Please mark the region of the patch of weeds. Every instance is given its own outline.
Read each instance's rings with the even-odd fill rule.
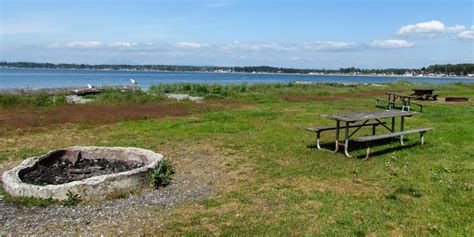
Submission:
[[[207,209],[219,206],[221,205],[221,202],[218,201],[214,199],[206,199],[201,202],[203,206]]]
[[[142,190],[131,190],[133,191],[120,192],[109,194],[107,197],[108,200],[119,199],[127,198],[134,195],[138,195],[138,194],[142,193]]]
[[[138,90],[121,91],[111,88],[103,90],[100,94],[96,96],[96,103],[127,103],[142,104],[156,102],[160,102],[162,99],[161,95],[152,93],[147,93],[146,91]]]
[[[22,105],[28,105],[38,107],[49,108],[55,105],[66,104],[65,95],[54,96],[50,96],[44,92],[40,94],[30,95],[18,95],[0,94],[0,107],[6,108],[8,107]]]
[[[427,227],[428,231],[432,234],[440,234],[440,228],[436,225],[429,223]]]
[[[251,202],[250,201],[248,197],[244,196],[241,192],[234,191],[230,193],[230,197],[238,199],[240,203],[246,204]]]
[[[171,181],[171,176],[174,172],[171,163],[167,160],[162,160],[158,165],[153,171],[151,175],[151,184],[153,188],[157,188],[161,186],[165,186],[169,184]]]
[[[0,186],[0,195],[4,201],[24,206],[31,206],[44,207],[56,204],[58,201],[52,198],[51,197],[46,199],[30,197],[16,197],[12,196],[4,191],[3,187]]]
[[[68,191],[66,195],[67,195],[67,199],[65,200],[63,200],[61,204],[64,206],[75,206],[81,202],[81,196],[80,198],[79,194],[75,194],[70,191]]]
[[[354,232],[354,236],[361,237],[365,237],[366,236],[366,232],[363,230],[358,230]]]
[[[392,176],[397,176],[398,174],[398,173],[397,169],[393,167],[390,161],[388,161],[387,163],[386,161],[386,166],[389,172]]]
[[[423,196],[421,192],[418,188],[411,186],[399,186],[395,191],[390,194],[386,195],[386,198],[389,199],[395,200],[399,198],[400,195],[407,195],[412,197],[419,198]]]
[[[352,217],[349,215],[343,215],[339,217],[336,221],[337,224],[341,225],[345,225],[347,226],[352,224]]]

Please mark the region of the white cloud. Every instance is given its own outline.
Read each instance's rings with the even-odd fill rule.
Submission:
[[[61,44],[56,42],[55,43],[51,43],[47,45],[47,48],[60,48],[61,46]]]
[[[392,39],[388,40],[375,40],[369,45],[375,48],[389,49],[402,48],[408,48],[414,45],[414,43],[403,40]]]
[[[418,23],[416,24],[412,24],[403,26],[398,30],[398,34],[401,35],[419,34],[422,35],[430,35],[439,33],[443,33],[446,29],[445,25],[441,22],[437,20],[430,20],[432,21]]]
[[[255,51],[271,50],[280,51],[284,51],[289,50],[292,48],[272,42],[262,43],[244,43],[237,41],[235,41],[235,42],[227,44],[220,48],[224,50],[227,51],[238,49],[236,50]]]
[[[112,42],[107,44],[108,47],[125,47],[127,48],[139,45],[137,43],[129,42]]]
[[[173,43],[172,46],[178,49],[198,49],[203,48],[208,46],[207,44],[203,44],[190,42],[179,42],[177,43]]]
[[[99,41],[78,41],[74,42],[60,43],[57,42],[48,44],[47,47],[50,48],[66,48],[85,49],[94,49],[99,48],[104,45],[103,44],[103,43]]]
[[[317,42],[309,43],[305,43],[301,45],[300,44],[300,48],[307,50],[342,50],[355,49],[359,47],[359,44],[350,42],[344,42],[324,41],[326,42],[319,41],[315,41]]]
[[[463,40],[474,40],[474,30],[471,26],[471,30],[469,30],[463,31],[457,34],[457,38]]]
[[[464,25],[455,25],[451,27],[447,27],[446,30],[448,32],[458,32],[462,31],[466,29]]]
[[[56,42],[45,45],[47,48],[56,49],[71,49],[94,50],[99,50],[102,52],[114,52],[118,51],[127,52],[145,52],[190,53],[226,53],[240,55],[247,53],[268,52],[288,52],[309,53],[313,51],[336,51],[359,50],[365,50],[371,48],[387,49],[406,48],[413,46],[415,43],[404,40],[392,39],[387,40],[375,40],[369,43],[342,42],[340,41],[319,41],[304,43],[285,44],[272,42],[242,42],[236,41],[231,43],[213,44],[190,42],[163,42],[159,43],[118,41],[112,42],[89,41]],[[296,55],[292,60],[302,60],[301,55]],[[466,38],[461,31],[460,38]]]
[[[92,48],[98,48],[102,46],[102,42],[98,41],[78,41],[76,42],[70,42],[65,44],[66,47],[71,48],[85,49]]]
[[[448,33],[459,32],[465,30],[465,26],[457,24],[457,25],[447,27],[444,23],[438,20],[432,20],[430,21],[417,23],[415,24],[411,24],[403,26],[398,30],[397,35],[409,35],[429,37],[433,37],[440,34],[444,33]]]

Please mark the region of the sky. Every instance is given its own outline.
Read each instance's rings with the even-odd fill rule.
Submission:
[[[252,66],[261,65],[298,68],[329,69],[344,67],[377,68],[418,68],[434,64],[457,63],[474,63],[474,1],[470,0],[262,0],[58,0],[0,0],[0,61],[16,61],[66,63],[109,64],[157,64],[223,66]]]

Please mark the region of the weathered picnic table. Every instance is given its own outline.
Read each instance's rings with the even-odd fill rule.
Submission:
[[[381,101],[387,101],[387,106],[388,110],[394,109],[396,100],[399,99],[402,103],[402,111],[406,111],[404,110],[410,111],[411,104],[415,104],[419,106],[420,106],[420,112],[424,111],[423,110],[423,105],[421,104],[411,102],[412,99],[416,97],[409,95],[404,94],[397,92],[388,92],[384,93],[388,96],[387,100],[379,99],[381,98],[376,98],[376,106],[379,106],[378,102]]]
[[[414,93],[412,94],[411,95],[415,97],[415,99],[427,100],[434,99],[432,100],[437,100],[438,95],[434,95],[433,93],[434,89],[414,89]]]
[[[404,130],[405,123],[405,117],[410,117],[419,113],[414,112],[393,110],[387,110],[385,111],[361,112],[348,114],[344,114],[336,115],[338,114],[322,115],[322,116],[336,121],[336,126],[331,126],[311,128],[305,129],[317,133],[317,148],[321,150],[320,143],[320,134],[322,131],[335,130],[336,139],[334,153],[338,151],[340,146],[344,146],[344,152],[347,157],[352,157],[349,153],[349,141],[352,140],[358,142],[363,142],[367,144],[366,160],[369,156],[370,150],[370,142],[393,137],[400,137],[400,141],[401,145],[404,145],[403,140],[404,135],[415,133],[420,133],[421,143],[424,144],[424,133],[431,129],[429,128],[425,128],[409,130]],[[372,135],[353,138],[353,137],[361,128],[366,126],[372,126]],[[381,125],[391,132],[387,134],[375,135],[377,126]],[[400,131],[396,132],[396,118],[400,117]],[[340,136],[340,129],[344,129],[344,136],[343,143],[341,143]],[[387,122],[381,120],[385,119],[391,119],[391,127],[387,126]],[[350,128],[355,128],[355,130],[350,133]]]

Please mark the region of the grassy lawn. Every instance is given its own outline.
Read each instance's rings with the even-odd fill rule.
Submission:
[[[316,85],[308,86],[271,85],[223,87],[160,86],[152,89],[155,99],[138,99],[135,103],[141,106],[161,105],[164,111],[179,107],[179,113],[167,112],[166,116],[160,116],[158,112],[142,117],[123,115],[123,119],[95,119],[85,116],[78,120],[65,119],[60,121],[47,119],[53,110],[65,105],[51,103],[37,104],[9,98],[1,110],[0,121],[0,169],[8,169],[30,156],[42,154],[49,150],[73,145],[134,146],[153,150],[162,153],[175,163],[180,163],[180,148],[191,147],[194,151],[213,155],[213,166],[225,172],[225,181],[215,180],[218,189],[205,200],[187,203],[177,208],[164,210],[156,208],[156,219],[139,227],[145,233],[154,234],[158,233],[272,235],[318,234],[323,235],[437,235],[472,236],[474,232],[474,156],[474,103],[445,104],[444,100],[426,103],[423,114],[406,119],[406,128],[433,127],[425,136],[426,146],[420,147],[418,134],[408,135],[405,149],[395,140],[373,147],[373,157],[367,161],[346,157],[341,153],[334,154],[316,149],[314,135],[304,130],[307,126],[334,125],[331,120],[323,118],[321,114],[376,110],[374,98],[383,96],[384,91],[395,90],[407,93],[420,85],[401,83],[385,87],[365,86]],[[468,96],[474,99],[474,84],[451,84],[447,85],[432,85],[441,96]],[[171,102],[156,96],[164,92],[183,92],[207,97],[203,105],[189,102]],[[14,123],[12,117],[19,111],[27,116],[33,111],[37,117],[45,116],[43,121],[55,121],[53,125],[37,123],[33,119],[23,123]],[[333,143],[334,133],[322,133],[322,141]],[[101,100],[101,106],[116,106],[110,96]],[[363,156],[366,150],[361,148],[352,151],[355,155]],[[135,228],[124,223],[124,229],[132,234]],[[153,222],[165,223],[159,230],[154,228]],[[361,131],[368,134],[369,129]]]

